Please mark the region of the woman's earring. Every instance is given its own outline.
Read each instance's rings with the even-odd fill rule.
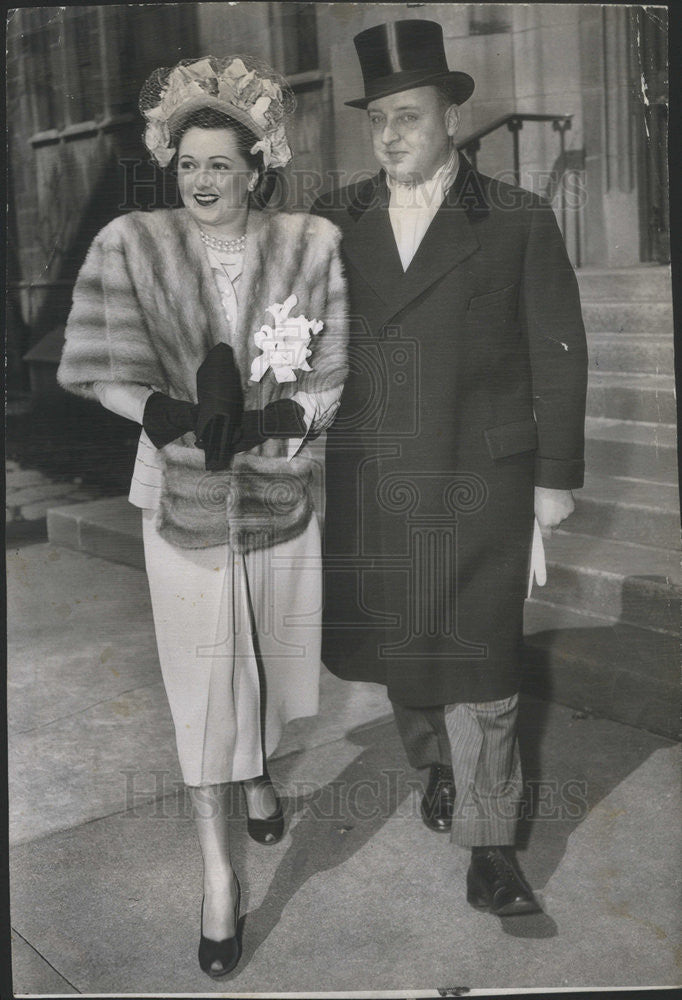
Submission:
[[[258,176],[257,174],[253,174],[251,178],[248,183],[248,190],[252,193],[255,189],[257,184]]]

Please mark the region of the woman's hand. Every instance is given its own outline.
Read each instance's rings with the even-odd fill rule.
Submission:
[[[233,451],[232,442],[242,419],[244,400],[240,376],[234,358],[232,348],[224,343],[219,343],[210,350],[197,372],[198,413],[197,418],[197,445],[205,450],[205,466],[208,471],[221,471],[229,468]]]
[[[148,398],[145,405],[142,423],[145,431],[155,448],[161,448],[189,431],[196,431],[196,422],[198,410],[198,406],[189,402],[175,399],[160,392],[154,392]]]
[[[249,410],[244,412],[241,427],[235,438],[232,451],[236,453],[249,450],[269,438],[303,437],[306,432],[306,422],[303,407],[292,399],[281,399],[267,404],[263,410]]]

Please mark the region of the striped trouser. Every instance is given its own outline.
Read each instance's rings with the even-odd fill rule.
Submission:
[[[456,791],[456,800],[451,833],[452,842],[464,847],[513,844],[522,792],[522,780],[517,735],[518,693],[508,698],[488,702],[455,704],[424,708],[411,708],[392,703],[398,730],[411,765],[418,768],[439,764],[452,766]]]

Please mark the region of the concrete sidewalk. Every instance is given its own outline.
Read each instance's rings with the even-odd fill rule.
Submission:
[[[291,725],[270,768],[285,801],[289,830],[282,843],[265,849],[247,838],[242,804],[237,800],[231,821],[235,863],[242,885],[244,957],[233,975],[215,983],[197,965],[201,862],[175,756],[173,733],[156,657],[146,580],[142,571],[44,543],[8,551],[11,863],[14,993],[175,993],[221,995],[432,989],[457,985],[475,989],[669,985],[680,982],[679,914],[680,790],[678,746],[660,736],[527,697],[523,700],[521,744],[527,788],[519,858],[545,909],[543,916],[499,919],[472,910],[463,896],[468,854],[423,827],[418,815],[422,777],[406,765],[382,687],[343,683],[324,672],[321,716]]]

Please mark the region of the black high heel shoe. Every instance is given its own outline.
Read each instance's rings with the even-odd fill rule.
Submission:
[[[235,933],[233,937],[217,941],[205,937],[203,933],[203,909],[204,901],[202,897],[201,916],[201,934],[198,952],[198,960],[202,971],[212,978],[219,978],[231,972],[237,965],[241,956],[241,944],[239,930],[240,884],[235,875],[237,887],[237,897],[235,907]],[[219,963],[219,968],[213,968],[214,963]]]
[[[247,832],[251,838],[261,844],[266,845],[274,844],[281,840],[284,834],[285,822],[281,802],[273,787],[273,791],[277,804],[275,811],[271,816],[264,819],[252,818],[247,814]],[[269,775],[265,774],[256,779],[256,785],[271,784]]]

